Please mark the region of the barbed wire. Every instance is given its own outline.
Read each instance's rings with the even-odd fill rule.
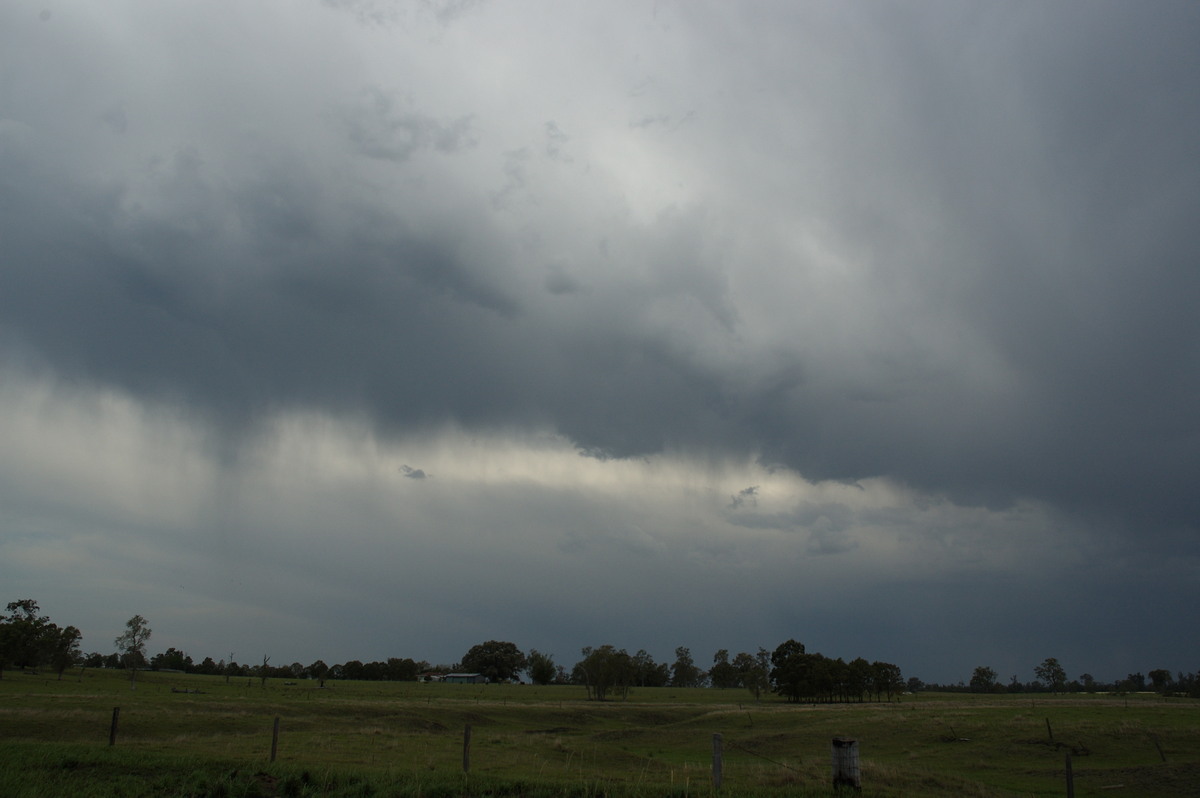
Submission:
[[[724,741],[724,744],[730,747],[759,758],[781,767],[791,770],[794,772],[800,772],[798,769],[784,763],[778,761],[742,746],[735,742],[731,741]]]

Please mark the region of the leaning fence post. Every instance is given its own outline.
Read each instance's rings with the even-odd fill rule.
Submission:
[[[712,760],[712,776],[714,789],[720,790],[722,781],[722,743],[723,739],[721,733],[714,733],[712,740],[713,749]]]
[[[115,745],[117,733],[120,708],[118,707],[114,707],[111,721],[109,741],[109,746]]]
[[[861,784],[859,762],[858,741],[850,738],[835,737],[832,741],[832,775],[834,788],[849,786],[856,790],[861,790]]]
[[[466,724],[464,728],[463,747],[463,754],[462,767],[464,773],[469,773],[470,767],[470,754],[471,728],[471,724]]]
[[[280,723],[280,717],[275,715],[273,726],[272,739],[270,753],[270,762],[274,762],[276,760]]]

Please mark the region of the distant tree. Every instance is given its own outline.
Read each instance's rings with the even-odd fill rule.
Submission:
[[[386,678],[391,681],[416,681],[422,669],[421,664],[409,658],[400,659],[398,658],[388,658],[386,665]]]
[[[136,670],[145,664],[145,645],[153,633],[144,616],[136,615],[127,620],[125,631],[115,639],[114,644],[122,654],[123,664],[130,670],[131,680],[131,690],[136,688]]]
[[[604,645],[598,648],[586,647],[581,650],[583,658],[574,668],[571,680],[586,685],[589,700],[605,701],[612,696],[626,698],[634,676],[634,669],[632,659],[624,649],[617,650],[611,645]]]
[[[729,653],[727,649],[720,649],[715,653],[712,666],[709,672],[709,679],[712,687],[721,689],[739,687],[741,680],[737,668],[729,661]]]
[[[974,669],[973,675],[970,680],[969,685],[972,692],[991,692],[997,683],[997,674],[995,670],[986,666],[979,666]]]
[[[644,649],[639,649],[631,658],[631,663],[634,673],[632,684],[643,687],[664,687],[670,682],[670,667],[665,663],[656,663],[652,656]]]
[[[61,629],[52,625],[49,643],[49,661],[57,674],[60,681],[65,670],[81,660],[80,642],[81,638],[80,630],[73,626],[68,626]]]
[[[264,654],[262,664],[257,669],[257,674],[260,679],[260,687],[265,688],[266,681],[270,674],[269,664],[269,656],[265,655]]]
[[[1067,674],[1056,658],[1050,657],[1045,660],[1038,666],[1034,670],[1037,679],[1043,683],[1055,693],[1061,692],[1067,680]]]
[[[479,673],[485,676],[491,682],[501,682],[514,680],[527,666],[525,655],[512,642],[490,640],[472,647],[463,658],[461,666],[465,672]]]
[[[1122,681],[1122,688],[1128,692],[1140,692],[1145,691],[1145,676],[1139,672],[1126,675],[1126,679]]]
[[[197,667],[197,672],[206,675],[216,675],[220,673],[218,665],[210,656],[206,656],[202,662]]]
[[[913,676],[908,678],[906,685],[907,692],[916,693],[922,690],[925,686],[924,682],[918,677]]]
[[[1163,669],[1156,669],[1148,672],[1147,676],[1150,680],[1154,691],[1161,693],[1167,693],[1171,683],[1171,675],[1170,671]]]
[[[900,667],[891,663],[876,661],[871,663],[872,683],[872,688],[878,701],[884,694],[890,702],[893,695],[903,689],[904,683]]]
[[[870,690],[875,680],[875,673],[871,664],[862,657],[858,657],[847,664],[847,676],[844,700],[852,700],[863,701],[863,694]]]
[[[328,665],[319,659],[305,669],[309,677],[317,679],[319,683],[319,687],[324,687],[326,678],[330,669]]]
[[[704,674],[695,664],[689,648],[681,646],[675,649],[676,659],[671,668],[671,678],[670,687],[696,687],[702,684]]]
[[[770,690],[770,654],[765,649],[760,647],[755,655],[745,652],[738,653],[734,658],[732,664],[738,675],[739,684],[753,694],[756,700],[760,700],[762,693]]]
[[[1084,673],[1080,675],[1079,680],[1083,689],[1088,693],[1095,692],[1096,686],[1094,677],[1089,673]]]
[[[789,702],[799,702],[802,697],[814,694],[813,675],[813,658],[806,654],[804,645],[792,638],[778,646],[771,655],[771,665],[770,680],[775,692],[786,697]]]
[[[192,670],[192,659],[183,652],[173,647],[169,647],[166,651],[152,657],[149,662],[151,668],[157,670],[169,670],[188,671]]]
[[[554,682],[558,671],[551,655],[540,652],[535,649],[531,649],[527,658],[527,668],[531,682],[537,685],[547,685]]]

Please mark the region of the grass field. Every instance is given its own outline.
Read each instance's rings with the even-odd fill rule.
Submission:
[[[1077,796],[1200,796],[1200,701],[1154,697],[922,694],[891,703],[797,706],[732,690],[635,689],[626,701],[588,702],[583,687],[344,682],[319,690],[314,682],[269,682],[157,673],[140,673],[136,691],[121,672],[95,671],[56,677],[6,672],[0,682],[0,795],[5,796],[413,796],[711,796],[713,733],[724,739],[722,796],[830,795],[832,737],[845,736],[859,740],[864,796],[1066,796],[1065,759],[1070,752]],[[463,773],[464,729],[471,727],[470,773]],[[269,762],[274,718],[281,718],[276,762]],[[113,707],[120,707],[116,745],[108,746]]]

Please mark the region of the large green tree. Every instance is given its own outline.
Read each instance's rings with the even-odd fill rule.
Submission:
[[[815,687],[812,682],[813,678],[813,658],[807,655],[803,644],[792,638],[778,646],[771,655],[771,665],[770,680],[775,692],[786,697],[789,702],[798,702],[804,696],[813,694]]]
[[[8,615],[0,621],[0,675],[7,664],[18,668],[35,667],[47,657],[55,628],[48,617],[41,615],[38,603],[31,599],[21,599],[7,604]]]
[[[555,681],[557,674],[557,667],[551,655],[540,652],[532,648],[527,658],[527,667],[531,682],[537,685],[547,685]]]
[[[490,640],[473,646],[462,659],[461,668],[466,672],[481,673],[491,682],[499,682],[510,681],[516,678],[518,673],[526,669],[527,663],[525,655],[511,642]]]
[[[574,667],[572,681],[586,685],[589,700],[604,701],[611,697],[625,698],[635,677],[635,669],[631,656],[623,649],[617,650],[611,645],[604,645],[596,649],[586,647],[582,649],[583,659]]]

